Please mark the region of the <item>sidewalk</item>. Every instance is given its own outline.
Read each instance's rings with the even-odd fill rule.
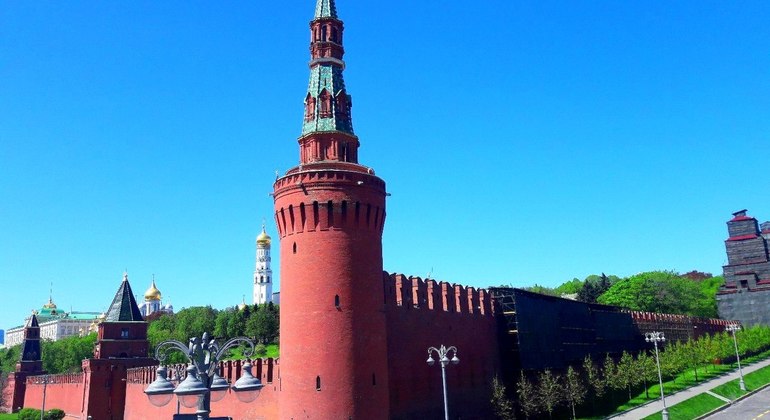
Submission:
[[[715,387],[740,377],[737,368],[736,370],[693,387],[686,389],[665,397],[667,408],[708,391]],[[608,417],[614,419],[628,419],[638,420],[653,414],[662,410],[663,406],[659,398],[653,402],[638,407],[620,414]],[[743,366],[743,372],[744,376],[749,373],[770,365],[770,359],[766,359],[747,366]]]

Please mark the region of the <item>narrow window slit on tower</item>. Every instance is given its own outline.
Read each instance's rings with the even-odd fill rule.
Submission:
[[[372,385],[375,386],[376,386],[376,377],[374,372],[372,375]]]
[[[297,252],[297,245],[295,241],[293,244],[293,254],[296,254]]]
[[[321,391],[321,380],[320,376],[317,376],[316,379],[316,391]]]
[[[334,302],[336,308],[339,309],[340,309],[340,299],[339,295],[335,295]]]
[[[330,200],[327,203],[328,228],[332,228],[334,225],[334,218],[333,213],[334,215],[333,206],[333,202],[334,201]]]
[[[347,201],[343,200],[341,206],[341,225],[345,225],[347,222]]]

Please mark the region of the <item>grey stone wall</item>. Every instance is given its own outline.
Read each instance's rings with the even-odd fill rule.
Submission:
[[[762,290],[756,291],[742,290],[734,293],[722,294],[717,295],[718,310],[720,318],[738,320],[744,325],[758,325],[756,324],[770,325],[770,290]]]

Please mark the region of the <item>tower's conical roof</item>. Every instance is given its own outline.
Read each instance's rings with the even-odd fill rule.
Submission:
[[[128,281],[128,275],[124,272],[123,280],[109,308],[105,321],[108,322],[144,321],[135,299],[130,285]]]
[[[314,19],[325,18],[332,18],[336,19],[337,17],[336,5],[334,0],[317,0],[317,2]]]
[[[37,317],[35,313],[33,313],[28,320],[25,326],[27,328],[37,328],[39,327],[39,323]]]

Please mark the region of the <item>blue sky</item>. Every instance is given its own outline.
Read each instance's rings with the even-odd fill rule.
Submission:
[[[476,286],[555,284],[601,272],[623,276],[654,269],[721,271],[729,213],[746,207],[761,221],[770,219],[768,168],[770,125],[770,4],[761,1],[601,2],[394,0],[383,3],[337,0],[338,11],[346,24],[346,83],[353,100],[354,127],[361,140],[360,159],[386,180],[390,194],[384,240],[385,269]],[[271,188],[276,169],[282,173],[296,164],[308,72],[309,23],[315,7],[312,0],[278,2],[5,2],[0,12],[0,328],[20,324],[30,310],[44,304],[52,281],[55,301],[64,309],[101,311],[107,307],[127,268],[136,293],[141,295],[155,273],[160,290],[177,307],[209,304],[222,309],[250,296],[255,239],[264,218],[273,237]],[[276,243],[273,261],[279,275]]]

